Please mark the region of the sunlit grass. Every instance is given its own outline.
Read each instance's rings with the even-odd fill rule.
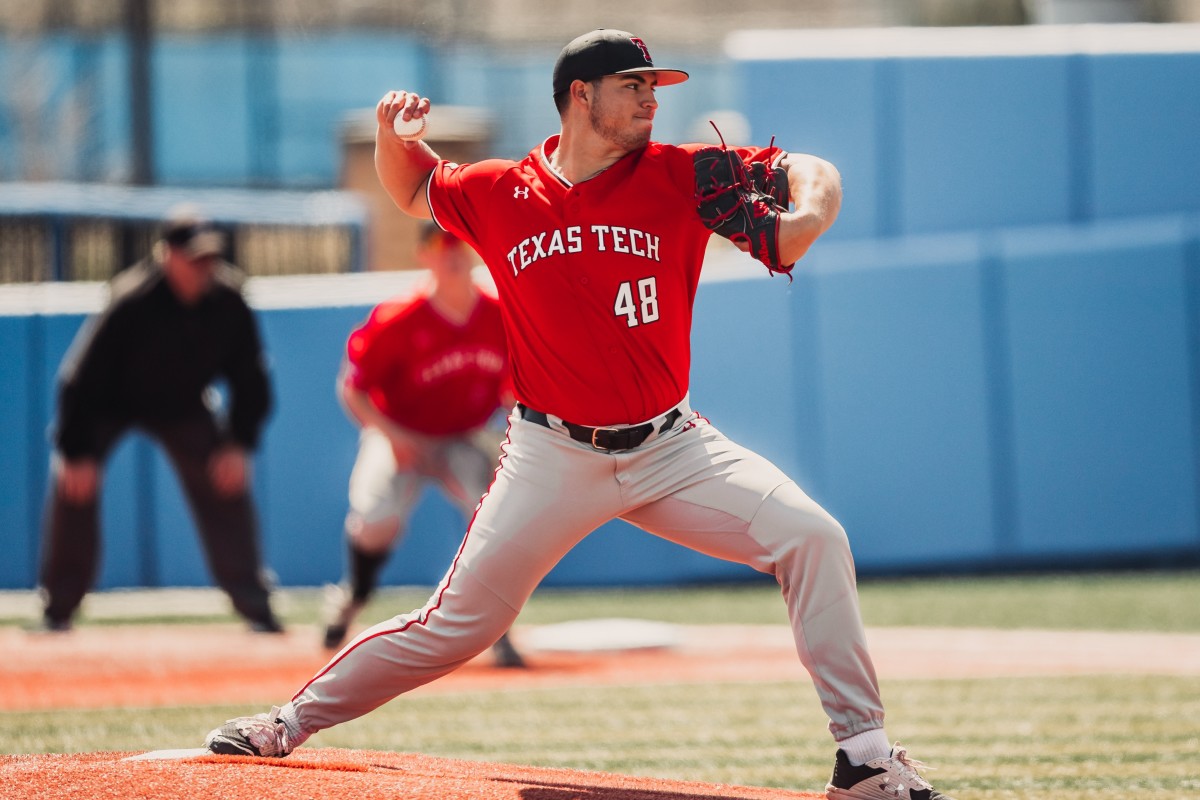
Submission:
[[[413,752],[449,757],[815,791],[822,789],[832,762],[832,747],[816,697],[806,681],[741,684],[568,688],[409,695],[359,719],[316,735],[308,745]],[[1200,751],[1200,682],[1191,678],[1083,676],[1051,678],[885,682],[883,688],[889,708],[889,733],[912,747],[915,756],[939,768],[930,775],[938,786],[960,798],[998,800],[1010,798],[1165,799],[1195,796],[1200,786],[1194,755]],[[0,752],[72,752],[197,747],[206,731],[227,717],[248,712],[243,706],[182,709],[6,713],[0,733]]]
[[[825,720],[809,682],[562,688],[445,694],[417,692],[315,737],[310,745],[373,749],[694,780],[819,791],[828,777],[833,752]],[[938,766],[931,779],[960,800],[1064,799],[1069,800],[1162,800],[1200,796],[1200,681],[1192,677],[1074,676],[1039,678],[884,682],[889,734],[912,747],[914,756]],[[1176,572],[862,581],[860,592],[865,622],[871,626],[907,625],[1200,632],[1200,573]],[[199,746],[205,732],[228,717],[265,709],[275,698],[262,698],[261,708],[223,707],[0,713],[0,753],[37,753],[148,750]],[[630,617],[691,624],[786,624],[786,616],[776,588],[767,582],[731,587],[537,592],[517,623],[531,625],[600,617]],[[82,624],[131,624],[167,620],[180,624],[236,619],[207,601],[191,615],[173,608],[159,617],[143,601],[127,613],[106,598]],[[429,589],[386,589],[363,614],[364,620],[385,618],[422,605]],[[286,590],[281,606],[289,622],[309,624],[320,618],[319,590]],[[27,610],[0,619],[0,623],[28,624]]]
[[[864,621],[871,626],[927,626],[1200,632],[1200,571],[937,577],[862,580],[859,589]],[[684,624],[787,624],[786,613],[777,587],[767,579],[743,584],[672,588],[538,589],[522,613],[518,624],[544,624],[596,617],[629,617]],[[176,600],[159,610],[151,593],[99,593],[88,597],[80,621],[85,624],[175,623],[235,621],[226,600],[214,590],[189,603]],[[430,587],[402,587],[383,589],[361,614],[362,621],[383,619],[423,606],[431,591]],[[322,591],[316,588],[288,588],[280,591],[278,607],[288,623],[313,623],[321,617]],[[19,602],[0,603],[0,624],[28,625],[36,622],[37,604],[30,592]]]

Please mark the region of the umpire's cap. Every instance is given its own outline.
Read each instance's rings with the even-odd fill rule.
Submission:
[[[578,37],[566,45],[559,54],[553,73],[553,93],[557,95],[567,90],[574,80],[589,81],[608,75],[653,72],[657,73],[657,82],[660,87],[685,82],[689,76],[686,71],[656,67],[644,41],[629,32],[611,29],[599,29]]]
[[[162,238],[170,246],[180,249],[190,258],[197,258],[222,255],[225,245],[225,235],[197,207],[190,205],[181,205],[171,209],[163,229]]]

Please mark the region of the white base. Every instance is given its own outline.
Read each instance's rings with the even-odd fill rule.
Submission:
[[[518,632],[518,641],[521,646],[543,651],[578,652],[634,650],[645,649],[672,648],[683,644],[683,635],[679,627],[668,623],[631,619],[612,618],[584,620],[535,627],[530,630]]]
[[[137,755],[126,757],[123,761],[144,760],[167,760],[191,758],[210,754],[207,748],[191,748],[189,749],[171,749],[152,751]]]

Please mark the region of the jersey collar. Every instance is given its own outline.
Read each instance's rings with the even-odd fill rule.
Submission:
[[[539,156],[540,162],[545,172],[556,180],[565,188],[571,188],[575,185],[566,178],[551,165],[550,156],[558,147],[560,136],[556,134],[549,137],[544,141],[539,149]]]
[[[550,156],[557,149],[560,139],[560,135],[556,134],[547,138],[538,149],[534,152],[544,171],[564,188],[570,189],[577,185],[568,179],[552,166]],[[628,163],[633,152],[626,154],[616,162],[588,178],[583,182],[590,182],[613,170],[623,163]]]

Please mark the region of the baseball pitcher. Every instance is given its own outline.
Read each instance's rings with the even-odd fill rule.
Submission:
[[[799,658],[811,676],[837,745],[829,798],[948,800],[923,778],[903,747],[888,743],[879,689],[861,624],[851,551],[843,528],[774,464],[728,439],[692,405],[689,389],[691,315],[707,241],[714,231],[730,239],[775,272],[788,272],[837,218],[842,198],[838,171],[825,160],[772,147],[669,145],[651,140],[660,89],[686,81],[686,72],[656,66],[643,39],[623,31],[599,30],[578,37],[563,48],[553,71],[553,92],[562,128],[519,161],[448,162],[396,124],[431,115],[430,100],[408,90],[388,92],[377,105],[376,163],[381,182],[401,209],[457,235],[480,252],[496,283],[512,362],[516,400],[498,469],[441,584],[423,608],[378,624],[359,635],[280,709],[230,721],[207,736],[212,752],[283,756],[316,732],[353,719],[464,664],[504,633],[539,582],[571,548],[613,517],[710,556],[742,563],[776,577],[787,605]]]

